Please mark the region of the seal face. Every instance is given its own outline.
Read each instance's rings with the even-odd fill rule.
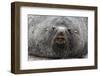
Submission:
[[[67,40],[65,36],[66,36],[65,30],[66,32],[66,27],[59,26],[54,28],[58,29],[57,30],[57,32],[52,41],[52,48],[55,53],[57,57],[55,58],[59,58],[63,57],[64,53],[64,51],[68,50],[66,49],[67,47],[67,43],[66,45],[67,41]]]
[[[45,57],[46,58],[52,58],[56,59],[55,58],[59,59],[64,58],[79,58],[83,57],[82,58],[86,55],[87,55],[87,26],[85,22],[85,19],[87,18],[81,18],[69,17],[57,16],[59,17],[54,16],[39,16],[39,19],[42,17],[44,19],[38,20],[41,22],[39,23],[40,22],[33,24],[36,26],[30,27],[29,32],[28,46],[29,51],[32,55]]]

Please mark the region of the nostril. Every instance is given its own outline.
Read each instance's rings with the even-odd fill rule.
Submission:
[[[63,36],[65,34],[62,32],[60,32],[59,35]]]

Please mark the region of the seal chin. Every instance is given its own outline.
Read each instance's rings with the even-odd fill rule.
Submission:
[[[53,58],[57,57],[58,58],[62,58],[64,55],[65,50],[66,52],[66,48],[67,48],[65,43],[63,42],[65,41],[60,42],[62,41],[56,41],[58,42],[54,42],[52,46],[52,48],[55,54],[55,57]]]

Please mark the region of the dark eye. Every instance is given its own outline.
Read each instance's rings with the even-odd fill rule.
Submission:
[[[53,26],[52,29],[55,30],[55,26]]]
[[[75,30],[74,33],[79,34],[79,31],[77,30]]]
[[[71,29],[68,29],[68,32],[71,33]]]
[[[78,31],[76,30],[73,32],[78,33]]]

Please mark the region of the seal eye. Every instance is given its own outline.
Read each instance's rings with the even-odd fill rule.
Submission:
[[[76,30],[73,32],[78,33],[78,31]]]
[[[52,29],[55,30],[55,26],[53,26]]]
[[[68,29],[68,32],[71,33],[71,29]]]
[[[75,30],[74,33],[79,34],[79,31],[77,30]]]

